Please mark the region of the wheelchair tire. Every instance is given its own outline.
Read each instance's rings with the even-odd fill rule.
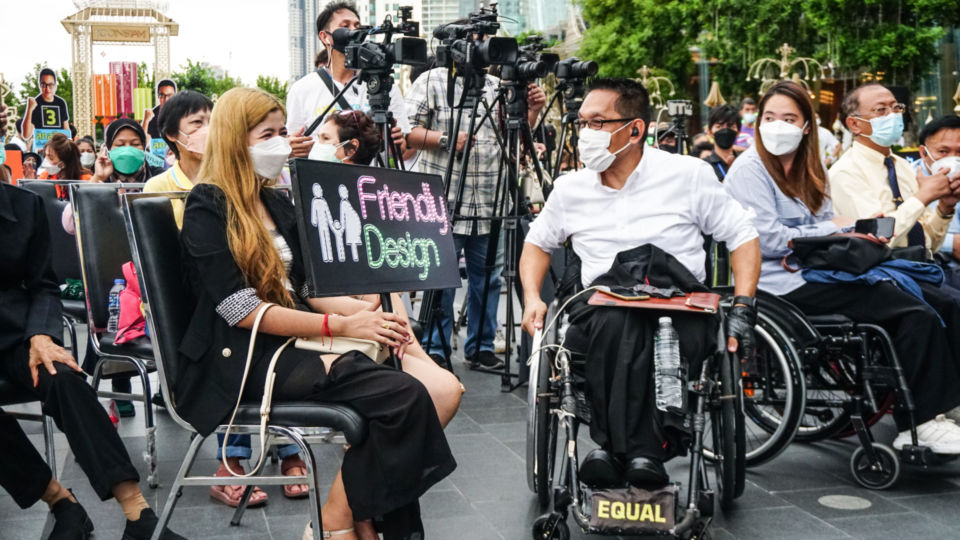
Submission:
[[[876,459],[871,463],[864,447],[858,447],[851,456],[850,463],[851,472],[855,480],[862,486],[868,489],[883,490],[892,486],[898,480],[900,473],[900,464],[898,454],[890,447],[883,444],[873,443],[872,448],[876,455]]]
[[[536,519],[533,526],[533,540],[569,540],[570,536],[569,528],[566,522],[558,515],[549,514],[551,515],[542,516]]]
[[[721,508],[726,511],[732,506],[733,501],[743,493],[745,481],[745,435],[744,418],[742,413],[743,395],[740,382],[739,362],[729,355],[724,354],[717,357],[718,363],[716,369],[719,373],[719,393],[714,394],[710,409],[711,419],[711,435],[714,449],[719,451],[719,458],[715,463],[717,487]]]
[[[755,359],[741,363],[740,373],[742,390],[743,410],[749,423],[745,425],[745,466],[750,467],[770,461],[782,452],[792,441],[804,409],[805,384],[799,358],[788,335],[775,323],[761,312],[759,316],[756,331],[758,346]],[[704,457],[711,463],[716,461],[712,440],[705,440]]]
[[[542,350],[534,353],[534,358],[530,365],[528,384],[528,413],[526,447],[528,487],[537,495],[540,508],[544,508],[549,504],[552,490],[551,484],[556,456],[556,440],[558,433],[558,422],[556,417],[550,413],[551,402],[556,398],[550,387],[550,380],[552,373],[552,363],[555,353]],[[534,340],[532,351],[536,351],[543,346],[542,341]],[[550,307],[546,319],[552,320],[554,306]]]

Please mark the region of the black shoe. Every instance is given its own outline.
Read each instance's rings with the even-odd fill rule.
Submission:
[[[166,405],[163,397],[160,392],[156,392],[151,399],[152,404],[157,407],[166,409]]]
[[[503,360],[496,356],[494,352],[490,351],[481,351],[477,354],[466,359],[474,368],[478,367],[488,369],[501,369],[504,365]]]
[[[82,506],[77,502],[72,501],[67,497],[54,504],[51,510],[56,521],[48,540],[87,540],[94,529],[94,525]]]
[[[158,524],[158,518],[152,509],[146,508],[141,511],[141,515],[139,519],[135,521],[127,520],[123,535],[121,540],[149,540]],[[160,537],[161,540],[186,540],[186,538],[173,532],[169,528],[165,528]]]
[[[610,488],[622,486],[623,482],[623,468],[619,461],[605,450],[597,448],[589,452],[583,460],[581,460],[579,472],[580,480],[591,487],[598,488]]]
[[[637,457],[628,461],[625,467],[625,472],[624,476],[627,482],[633,486],[652,491],[663,487],[669,482],[669,478],[661,461],[643,457]]]
[[[428,355],[438,366],[442,367],[447,368],[448,362],[444,356],[438,353],[432,353]]]
[[[116,411],[119,417],[124,418],[134,417],[136,414],[135,408],[132,401],[126,400],[114,400],[115,406]]]

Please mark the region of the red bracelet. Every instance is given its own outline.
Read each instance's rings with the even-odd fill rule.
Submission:
[[[327,336],[332,338],[332,334],[329,328],[328,324],[329,314],[324,314],[324,318],[322,328],[322,333],[325,333]]]

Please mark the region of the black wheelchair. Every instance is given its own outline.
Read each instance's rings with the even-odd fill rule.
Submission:
[[[579,481],[578,434],[580,425],[590,423],[590,409],[585,397],[584,380],[581,376],[584,356],[562,347],[566,330],[559,303],[555,301],[549,306],[544,329],[535,334],[529,364],[527,454],[527,475],[529,487],[537,494],[541,507],[550,510],[534,522],[533,538],[538,540],[569,539],[568,515],[572,514],[577,525],[584,533],[605,535],[650,534],[691,540],[709,538],[708,527],[714,513],[715,498],[725,510],[744,490],[745,462],[744,420],[739,360],[726,352],[721,320],[716,352],[705,359],[700,370],[686,382],[688,397],[684,425],[690,427],[691,436],[683,453],[691,457],[685,497],[681,504],[679,483],[672,483],[658,492],[641,494],[665,504],[655,510],[648,505],[630,507],[633,487],[614,490],[593,490]],[[633,509],[636,524],[627,528],[602,519],[603,508],[617,510],[620,503],[620,516],[627,516]],[[715,473],[715,491],[711,486],[706,458],[708,452],[711,456]],[[610,492],[614,492],[614,498],[625,502],[610,502]],[[644,520],[644,513],[654,519]]]
[[[749,394],[767,385],[761,394],[775,397],[783,392],[783,383],[775,377],[751,379],[746,373],[762,374],[767,370],[765,365],[773,355],[783,357],[803,374],[802,413],[795,418],[781,413],[787,404],[778,398],[762,403],[760,408],[745,407],[746,415],[753,425],[772,433],[777,430],[794,431],[793,439],[802,442],[813,442],[831,438],[843,438],[855,435],[859,444],[850,457],[850,472],[862,487],[879,490],[891,487],[901,475],[900,463],[925,467],[939,464],[954,458],[935,454],[929,448],[918,445],[913,400],[891,337],[881,326],[856,322],[842,315],[807,316],[792,304],[776,296],[758,291],[760,321],[790,338],[776,351],[761,339],[754,365],[744,366],[743,389],[747,404],[751,401]],[[894,407],[908,417],[912,441],[898,451],[874,440],[869,428]]]

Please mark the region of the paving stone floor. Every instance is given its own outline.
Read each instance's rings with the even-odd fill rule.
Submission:
[[[848,472],[848,461],[854,446],[849,441],[807,445],[795,444],[772,462],[749,471],[746,492],[733,511],[716,519],[712,528],[714,539],[777,539],[892,538],[945,539],[960,538],[960,468],[955,464],[930,470],[906,469],[899,484],[887,491],[875,492],[857,487]],[[535,496],[527,488],[524,471],[526,398],[525,389],[502,394],[499,377],[470,371],[457,360],[454,366],[468,388],[460,412],[446,431],[458,463],[457,470],[427,493],[421,501],[428,540],[522,540],[530,538],[530,525],[538,514]],[[205,488],[186,488],[172,520],[174,530],[192,539],[299,539],[307,518],[307,502],[285,500],[279,487],[263,487],[271,499],[265,507],[248,511],[240,527],[229,526],[232,510],[211,500]],[[62,434],[56,434],[57,464],[62,482],[75,491],[96,524],[95,539],[119,539],[125,519],[114,502],[99,502],[73,458]],[[143,483],[146,497],[153,506],[160,507],[187,447],[189,436],[164,413],[157,413],[160,487],[153,491]],[[0,540],[47,538],[51,524],[45,505],[41,504],[21,511],[5,492],[0,491]],[[144,471],[142,409],[136,418],[122,420],[120,432],[137,466]],[[324,483],[332,481],[343,448],[325,444],[315,450]],[[212,473],[216,468],[215,443],[206,443],[194,471]],[[824,496],[853,496],[856,509],[845,510],[823,505]],[[680,480],[686,477],[687,461],[683,457],[669,464],[670,475]],[[894,436],[893,424],[883,423],[874,430],[878,440],[889,442]],[[23,425],[38,446],[42,444],[38,424],[26,421]],[[575,531],[572,538],[586,538]]]

